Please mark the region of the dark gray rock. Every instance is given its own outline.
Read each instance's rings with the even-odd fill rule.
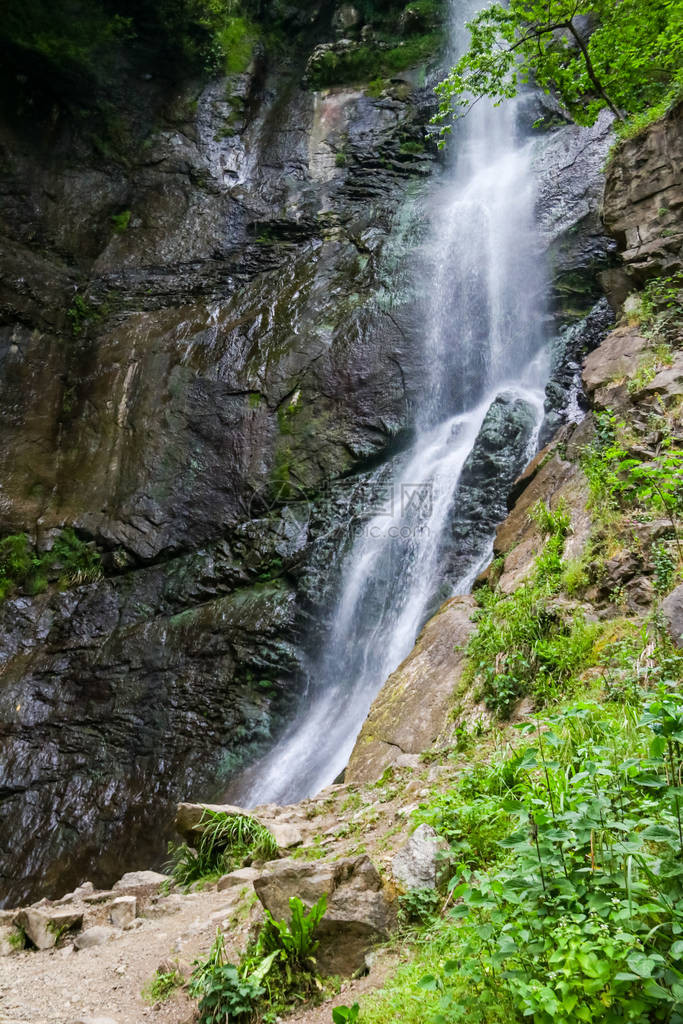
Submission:
[[[487,413],[474,446],[464,465],[454,500],[452,539],[444,556],[444,565],[461,577],[484,559],[490,546],[490,539],[497,526],[507,515],[507,494],[528,461],[536,423],[536,413],[530,404],[511,391],[497,396]]]
[[[582,385],[582,368],[586,356],[601,345],[614,323],[614,312],[605,297],[598,302],[584,319],[565,328],[554,340],[552,351],[552,366],[550,379],[546,387],[545,414],[539,437],[539,445],[543,446],[549,442],[561,426],[568,422],[579,422],[590,406]]]
[[[534,170],[538,180],[537,216],[542,246],[548,251],[551,269],[551,285],[555,308],[564,321],[585,317],[602,293],[598,274],[615,260],[615,241],[607,235],[600,218],[600,207],[604,183],[602,170],[613,139],[611,126],[613,115],[605,109],[591,128],[581,128],[575,125],[560,127],[538,140],[534,164]]]

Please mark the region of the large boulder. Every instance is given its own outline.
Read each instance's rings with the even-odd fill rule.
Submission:
[[[61,935],[65,932],[80,926],[83,920],[83,911],[73,907],[53,908],[46,906],[39,908],[28,908],[19,911],[14,920],[37,949],[42,950],[53,948]]]
[[[417,640],[414,649],[389,678],[373,703],[353,749],[345,775],[346,782],[373,782],[389,767],[414,763],[420,753],[430,748],[445,727],[448,711],[459,683],[465,658],[464,646],[474,627],[470,617],[475,606],[471,596],[452,597],[426,625]]]
[[[369,858],[364,856],[344,858],[334,862],[302,862],[290,859],[270,865],[253,884],[261,904],[278,920],[291,918],[289,899],[297,896],[310,908],[324,893],[327,897],[327,910],[315,934],[320,943],[315,957],[322,974],[348,976],[363,966],[366,954],[373,944],[386,940],[396,923],[396,906],[383,887],[379,873]]]
[[[391,868],[394,879],[406,890],[415,889],[436,889],[446,882],[449,873],[448,854],[449,847],[445,839],[439,836],[433,827],[426,824],[420,824],[405,844],[392,859]]]

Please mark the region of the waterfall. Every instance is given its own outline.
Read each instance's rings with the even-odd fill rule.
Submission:
[[[535,254],[533,181],[530,167],[531,143],[516,138],[514,102],[496,109],[481,102],[456,127],[442,181],[432,197],[430,235],[419,256],[424,304],[424,336],[414,341],[424,347],[426,371],[413,448],[394,459],[383,489],[357,531],[343,566],[341,589],[324,648],[313,662],[309,692],[298,716],[273,751],[262,760],[235,795],[249,806],[266,801],[289,802],[314,794],[342,771],[372,702],[385,680],[409,653],[426,618],[448,594],[465,593],[490,557],[492,529],[483,542],[472,540],[453,575],[443,568],[461,505],[459,484],[493,402],[503,399],[528,409],[530,427],[520,456],[523,463],[534,451],[543,414],[544,388],[548,373],[543,326],[544,273]],[[457,47],[467,12],[454,1],[453,38]]]

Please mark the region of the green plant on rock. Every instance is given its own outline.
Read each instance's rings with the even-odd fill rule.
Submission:
[[[129,225],[131,217],[131,210],[125,210],[118,214],[112,214],[110,218],[116,233],[124,233],[127,229]]]
[[[59,534],[52,548],[43,558],[41,563],[43,567],[59,571],[59,585],[64,588],[90,583],[102,578],[101,558],[93,544],[81,540],[72,528],[67,528]]]
[[[271,833],[252,816],[212,811],[206,807],[197,827],[201,832],[195,849],[185,843],[169,845],[170,860],[166,866],[176,883],[182,886],[188,886],[196,882],[219,876],[232,870],[249,859],[271,859],[277,855],[277,844]]]
[[[649,282],[641,294],[641,308],[640,312],[641,326],[647,331],[646,336],[651,337],[655,340],[662,338],[673,343],[680,342],[680,332],[683,325],[683,304],[681,300],[683,291],[683,272],[678,272],[670,275],[657,277]]]
[[[59,587],[66,588],[100,579],[102,574],[100,556],[92,544],[82,541],[72,528],[67,528],[59,534],[50,550],[39,555],[35,551],[27,534],[8,535],[0,541],[0,601],[18,590],[33,596],[47,589],[49,579],[58,578]]]
[[[581,464],[588,480],[591,492],[591,509],[604,521],[613,518],[620,509],[639,508],[650,512],[663,513],[670,519],[681,559],[683,554],[677,535],[680,512],[683,507],[683,452],[678,445],[678,439],[669,435],[662,440],[657,451],[648,459],[637,458],[630,454],[623,436],[624,424],[618,422],[615,414],[608,410],[595,416],[596,433],[594,439],[582,452]]]
[[[319,944],[315,936],[315,932],[327,909],[327,897],[323,894],[307,913],[303,902],[297,896],[289,899],[291,918],[290,922],[275,920],[267,909],[265,913],[266,919],[259,938],[259,949],[266,954],[276,953],[281,960],[287,963],[292,971],[306,972],[315,965],[314,954]]]
[[[677,561],[672,555],[669,545],[666,542],[662,541],[654,546],[652,555],[654,568],[654,583],[655,591],[659,594],[665,594],[669,592],[673,586],[676,578]]]
[[[28,536],[24,534],[8,535],[0,541],[0,600],[5,599],[19,586],[26,582],[31,573],[36,567],[36,562]]]

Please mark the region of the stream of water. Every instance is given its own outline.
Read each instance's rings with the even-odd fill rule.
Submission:
[[[414,343],[424,346],[426,374],[413,448],[395,459],[390,481],[358,531],[343,565],[342,585],[327,641],[313,666],[307,701],[275,749],[258,766],[240,800],[249,806],[270,801],[283,803],[303,799],[333,781],[344,767],[373,700],[385,680],[411,650],[422,625],[433,609],[443,551],[458,513],[458,482],[492,403],[501,395],[526,404],[536,426],[528,438],[526,456],[533,454],[543,413],[543,392],[548,373],[543,331],[544,273],[534,253],[534,187],[530,168],[531,144],[516,137],[514,103],[496,109],[479,102],[454,133],[443,181],[433,196],[431,231],[419,259],[427,297],[424,335]],[[473,544],[464,568],[447,583],[451,594],[468,592],[476,575],[490,558],[490,539],[485,549]],[[457,47],[468,11],[453,0],[453,38]]]

